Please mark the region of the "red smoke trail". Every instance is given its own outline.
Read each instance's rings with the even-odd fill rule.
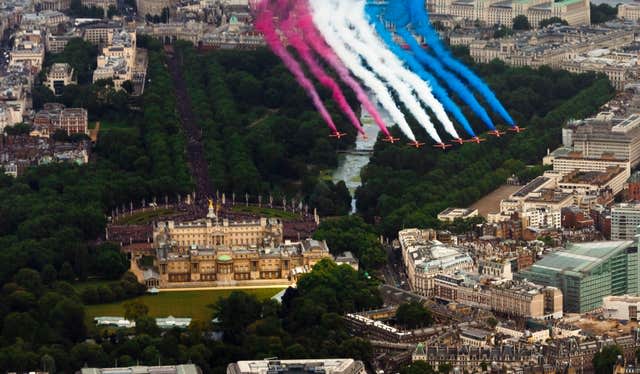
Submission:
[[[294,10],[293,12],[288,12],[288,6],[289,0],[278,0],[276,7],[276,11],[281,20],[280,27],[289,42],[297,51],[312,73],[322,85],[326,87],[332,91],[332,97],[353,125],[361,134],[366,135],[356,115],[350,106],[338,84],[327,74],[314,57],[311,50],[304,41],[299,30],[294,27],[294,23],[297,15]]]
[[[281,58],[286,67],[290,70],[298,82],[307,92],[311,98],[314,105],[333,132],[339,133],[332,119],[324,105],[311,81],[306,77],[300,65],[286,49],[276,31],[271,10],[265,8],[266,0],[255,4],[257,11],[257,19],[255,23],[255,27],[264,34],[265,41],[276,55]]]
[[[391,136],[375,105],[371,102],[367,94],[357,81],[352,77],[349,71],[339,58],[326,43],[320,33],[316,28],[311,15],[307,1],[297,1],[294,12],[298,15],[298,27],[303,30],[305,39],[309,42],[317,54],[323,57],[326,62],[330,64],[340,77],[355,93],[357,98],[363,106],[372,117],[381,130],[387,137]]]

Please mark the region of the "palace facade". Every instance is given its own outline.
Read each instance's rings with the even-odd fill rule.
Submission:
[[[206,218],[184,222],[165,221],[155,223],[153,233],[153,243],[156,253],[153,271],[146,272],[144,281],[148,286],[161,288],[230,285],[271,284],[286,285],[297,281],[299,276],[309,271],[316,263],[325,258],[333,259],[325,242],[311,239],[302,240],[297,242],[283,241],[283,225],[280,219],[262,218],[251,221],[233,221],[226,219],[218,219],[211,204]]]

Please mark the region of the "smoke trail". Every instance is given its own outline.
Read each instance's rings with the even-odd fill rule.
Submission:
[[[310,0],[310,4],[313,9],[313,21],[322,33],[327,43],[332,47],[334,51],[349,69],[357,76],[376,94],[379,101],[383,107],[390,115],[403,132],[411,141],[415,141],[416,139],[403,114],[396,105],[392,97],[383,83],[371,72],[364,67],[361,63],[360,57],[348,47],[346,43],[342,41],[337,32],[332,26],[332,17],[331,10],[327,5],[326,0]]]
[[[410,6],[409,13],[414,29],[425,38],[427,42],[437,56],[451,69],[455,71],[468,81],[487,101],[494,110],[511,126],[515,125],[514,121],[492,91],[482,80],[463,64],[456,60],[445,47],[440,40],[438,35],[430,24],[426,10],[424,0],[406,0]]]
[[[443,65],[435,58],[424,51],[414,38],[412,34],[408,32],[405,26],[409,23],[409,15],[402,0],[390,0],[386,8],[383,16],[387,22],[393,23],[396,27],[396,32],[409,46],[419,61],[429,68],[472,109],[475,114],[479,116],[489,129],[494,130],[495,127],[490,117],[486,111],[469,90],[454,74],[445,69]],[[377,8],[370,5],[369,8]]]
[[[255,27],[264,34],[265,41],[277,56],[281,58],[285,65],[295,77],[298,82],[307,92],[311,98],[314,105],[333,132],[339,133],[332,119],[324,105],[311,81],[305,75],[300,65],[286,49],[282,43],[275,29],[273,21],[273,15],[271,11],[263,8],[264,2],[258,8],[262,8],[255,23]]]
[[[415,74],[405,68],[403,62],[395,55],[389,51],[381,40],[379,40],[366,18],[365,11],[365,0],[351,0],[352,5],[349,12],[346,8],[347,4],[341,2],[339,6],[339,12],[344,12],[351,15],[347,19],[355,28],[355,35],[359,36],[360,45],[368,45],[365,49],[375,50],[379,61],[389,65],[398,78],[406,84],[409,88],[413,90],[417,98],[430,108],[449,134],[455,138],[460,138],[457,133],[442,104],[433,96],[431,88],[425,81]],[[424,128],[429,132],[429,127]]]
[[[456,103],[454,103],[445,90],[440,86],[435,77],[428,73],[412,55],[404,51],[393,39],[391,33],[387,30],[378,17],[379,10],[375,7],[368,6],[366,7],[369,18],[378,34],[392,52],[408,65],[418,76],[428,82],[435,97],[440,101],[447,111],[451,113],[458,121],[472,138],[475,134],[468,121]]]
[[[353,90],[362,105],[372,117],[380,129],[387,137],[391,136],[380,114],[369,98],[367,94],[357,81],[352,77],[347,68],[340,60],[338,56],[328,47],[316,28],[309,12],[308,5],[303,2],[298,2],[295,6],[298,17],[298,27],[302,29],[304,34],[305,39],[315,51],[321,57],[337,72],[343,82]]]
[[[276,10],[281,20],[280,28],[284,33],[291,45],[295,48],[302,59],[309,68],[311,72],[322,85],[331,90],[333,98],[352,124],[361,134],[366,135],[356,115],[350,106],[338,84],[327,74],[314,58],[310,49],[303,40],[299,31],[293,25],[297,16],[296,12],[290,12],[287,19],[287,8],[288,0],[278,0]]]
[[[364,2],[361,8],[354,9],[355,3],[343,3],[337,3],[329,4],[328,10],[323,13],[328,15],[332,9],[334,12],[332,22],[335,29],[344,42],[351,47],[359,54],[364,57],[366,61],[371,67],[375,71],[396,91],[403,102],[412,113],[416,119],[424,128],[432,139],[438,143],[442,142],[434,126],[429,117],[413,94],[409,85],[397,76],[396,72],[406,72],[399,61],[395,60],[383,60],[377,53],[380,49],[387,50],[382,46],[371,42],[378,39],[368,40],[370,44],[365,44],[357,33],[358,30],[352,30],[349,28],[347,18],[340,16],[357,13],[361,10],[364,14]],[[416,76],[417,82],[425,83]],[[331,3],[326,0],[322,0],[323,4]],[[448,120],[445,113],[443,120]],[[316,5],[321,0],[315,0]],[[368,23],[364,19],[364,23],[368,26]],[[349,5],[348,10],[344,5]],[[439,103],[434,99],[434,103]],[[357,26],[351,21],[352,25]]]

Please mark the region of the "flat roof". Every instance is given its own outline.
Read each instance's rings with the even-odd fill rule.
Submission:
[[[568,245],[566,249],[551,253],[546,256],[532,265],[531,270],[539,269],[543,270],[545,269],[558,272],[574,272],[578,275],[588,271],[594,267],[604,262],[609,258],[617,254],[621,251],[633,245],[635,243],[629,239],[625,241],[605,241],[582,243],[572,243]]]

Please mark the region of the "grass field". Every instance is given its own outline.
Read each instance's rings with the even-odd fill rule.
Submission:
[[[153,317],[166,317],[170,315],[177,317],[190,317],[195,320],[206,321],[211,319],[212,311],[208,306],[215,303],[219,298],[227,296],[237,290],[206,290],[202,291],[187,291],[161,292],[156,295],[147,295],[126,301],[138,300],[148,306],[149,310],[149,315]],[[125,301],[115,303],[91,305],[86,306],[86,318],[89,323],[97,316],[124,316],[124,306]],[[262,300],[270,298],[282,290],[285,287],[275,288],[245,289],[239,291],[255,295]]]
[[[176,213],[176,210],[170,209],[158,208],[158,209],[135,213],[132,215],[128,215],[117,219],[115,223],[121,225],[128,225],[145,224],[149,223],[154,219],[163,216],[167,216]]]
[[[248,213],[265,217],[279,218],[285,220],[294,220],[300,217],[297,214],[289,211],[284,211],[280,209],[273,209],[265,207],[247,206],[241,206],[237,205],[231,209],[236,212]]]

